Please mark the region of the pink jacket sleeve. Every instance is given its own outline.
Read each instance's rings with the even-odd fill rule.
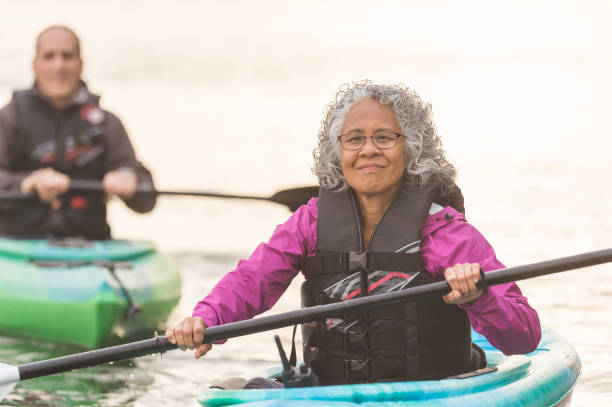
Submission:
[[[299,265],[304,257],[313,253],[316,245],[316,198],[300,208],[283,224],[278,226],[268,242],[260,244],[247,260],[241,260],[235,269],[224,276],[207,296],[196,304],[191,316],[201,316],[208,327],[249,319],[268,310],[277,302],[299,270]]]
[[[505,354],[524,354],[535,350],[541,338],[540,322],[536,311],[532,308],[515,283],[508,283],[490,287],[487,293],[482,294],[472,305],[459,305],[466,311],[473,328],[487,338],[490,343]],[[421,247],[421,254],[427,270],[436,280],[443,280],[446,268],[462,263],[479,263],[485,272],[504,268],[503,264],[497,259],[494,250],[481,233],[468,223],[463,215],[449,207],[429,216],[424,226]]]

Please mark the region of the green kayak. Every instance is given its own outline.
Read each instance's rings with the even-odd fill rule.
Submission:
[[[551,330],[543,327],[543,337],[537,349],[528,355],[506,356],[496,349],[482,336],[473,332],[473,341],[486,351],[488,364],[497,369],[483,374],[433,381],[400,382],[278,389],[250,390],[227,390],[209,389],[200,394],[198,401],[202,406],[213,407],[236,405],[247,407],[383,407],[413,407],[446,406],[484,407],[495,406],[519,407],[570,406],[572,392],[580,374],[581,364],[576,351],[566,340]],[[269,377],[275,376],[270,371]]]
[[[180,278],[177,266],[166,256],[159,253],[152,243],[116,240],[98,241],[66,240],[53,241],[0,238],[0,333],[11,335],[72,344],[88,348],[96,348],[106,345],[139,338],[150,337],[155,329],[159,329],[180,298]]]

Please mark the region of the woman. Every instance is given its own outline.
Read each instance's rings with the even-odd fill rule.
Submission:
[[[323,385],[378,381],[438,379],[485,367],[484,353],[471,344],[470,325],[506,354],[528,353],[535,349],[541,337],[539,318],[515,283],[493,286],[485,293],[476,287],[481,267],[485,271],[503,268],[490,245],[480,233],[466,221],[464,215],[451,206],[442,207],[454,190],[455,169],[445,158],[440,139],[431,120],[431,108],[414,92],[402,86],[377,85],[365,80],[342,89],[329,107],[318,138],[314,169],[320,184],[320,194],[295,212],[287,222],[277,228],[268,243],[262,243],[248,259],[242,261],[215,286],[211,293],[197,304],[192,315],[165,333],[168,339],[182,348],[196,349],[194,357],[199,358],[211,349],[211,344],[202,344],[205,327],[248,319],[271,308],[301,269],[306,278],[302,290],[302,304],[308,306],[344,300],[363,295],[410,287],[445,279],[453,290],[441,298],[373,309],[365,313],[303,325],[304,359],[318,376]]]

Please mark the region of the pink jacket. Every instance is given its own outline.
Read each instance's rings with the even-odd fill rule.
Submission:
[[[248,259],[239,261],[237,268],[224,276],[207,296],[195,305],[193,316],[201,316],[208,327],[252,318],[270,309],[282,295],[298,272],[302,259],[316,254],[318,206],[318,198],[312,198],[307,205],[301,207],[283,224],[278,226],[268,242],[260,244]],[[534,351],[541,338],[540,322],[536,311],[532,308],[515,283],[509,283],[491,287],[471,305],[458,305],[466,311],[474,330],[484,335],[491,344],[506,354],[522,354]],[[423,227],[420,253],[427,270],[434,280],[442,280],[445,269],[458,263],[479,263],[485,272],[505,267],[496,258],[493,248],[479,232],[465,220],[465,216],[449,206],[436,213],[428,216]]]

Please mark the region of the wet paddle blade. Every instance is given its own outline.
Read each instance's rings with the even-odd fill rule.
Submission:
[[[311,198],[318,196],[319,190],[319,186],[313,186],[309,187],[303,187],[280,191],[269,198],[270,201],[288,206],[291,211],[295,212],[301,205],[305,205]]]
[[[20,377],[18,368],[16,366],[0,363],[0,400],[4,399],[12,390],[15,387],[16,383],[20,381]]]

